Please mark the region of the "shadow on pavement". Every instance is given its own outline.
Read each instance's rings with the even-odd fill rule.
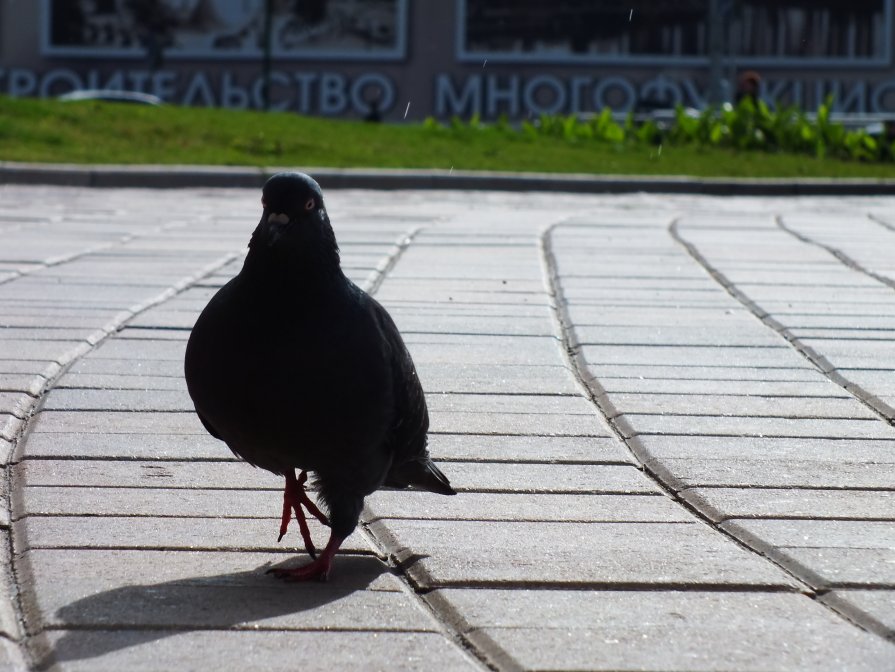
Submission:
[[[290,567],[302,564],[293,559],[274,565],[265,564],[254,570],[219,575],[190,577],[157,584],[124,586],[89,596],[71,603],[57,610],[53,628],[66,631],[54,645],[37,646],[38,670],[46,669],[57,663],[94,658],[122,649],[143,644],[185,632],[201,630],[311,630],[323,627],[316,617],[302,614],[342,599],[357,591],[363,591],[390,568],[374,556],[338,556],[332,580],[328,582],[286,583],[265,573],[272,567]],[[91,637],[93,631],[114,632],[115,636]]]

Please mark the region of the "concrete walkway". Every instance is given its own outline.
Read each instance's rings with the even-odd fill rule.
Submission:
[[[453,499],[418,493],[379,493],[369,498],[362,527],[347,541],[329,584],[284,585],[263,572],[271,566],[304,562],[295,530],[277,545],[282,480],[237,461],[199,426],[181,378],[183,350],[193,320],[215,290],[239,269],[246,242],[261,212],[257,189],[154,190],[3,186],[0,197],[0,451],[5,465],[0,669],[107,670],[893,670],[895,662],[895,198],[770,198],[437,191],[329,191],[328,204],[349,275],[375,292],[402,328],[427,391],[432,419],[431,450],[461,494]]]

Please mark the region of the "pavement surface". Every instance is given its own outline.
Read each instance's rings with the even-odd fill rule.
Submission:
[[[7,185],[0,187],[0,451],[4,468],[0,669],[5,670],[894,670],[895,651],[895,197],[787,198],[333,189],[326,196],[347,273],[386,304],[403,331],[427,393],[432,419],[431,450],[460,495],[379,492],[368,498],[361,528],[345,543],[329,583],[282,585],[264,570],[304,562],[295,530],[277,545],[282,479],[237,461],[196,419],[182,379],[183,350],[194,319],[216,289],[237,271],[260,210],[258,189],[111,189]]]

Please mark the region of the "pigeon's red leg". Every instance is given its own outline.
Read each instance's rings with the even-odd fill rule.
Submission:
[[[286,482],[284,490],[284,502],[278,541],[280,541],[286,533],[292,512],[294,511],[306,549],[312,558],[316,558],[316,550],[313,544],[303,508],[307,508],[310,513],[323,523],[329,525],[326,517],[309,498],[304,489],[304,485],[307,480],[307,473],[303,471],[297,480],[293,472],[286,474]]]
[[[326,581],[331,569],[333,558],[344,539],[331,534],[329,541],[319,557],[307,565],[291,569],[271,569],[266,573],[271,573],[278,578],[290,582],[296,582],[313,580]]]

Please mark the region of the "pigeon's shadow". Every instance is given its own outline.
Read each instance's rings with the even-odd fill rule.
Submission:
[[[340,555],[337,562],[338,576],[328,583],[315,582],[287,583],[265,573],[270,565],[243,572],[189,577],[156,584],[122,586],[77,600],[57,610],[55,620],[66,632],[54,644],[46,643],[36,669],[47,669],[55,663],[88,659],[189,631],[237,629],[310,629],[319,626],[313,615],[304,613],[367,588],[381,575],[390,572],[389,568],[376,557]],[[294,566],[295,561],[276,566]]]

